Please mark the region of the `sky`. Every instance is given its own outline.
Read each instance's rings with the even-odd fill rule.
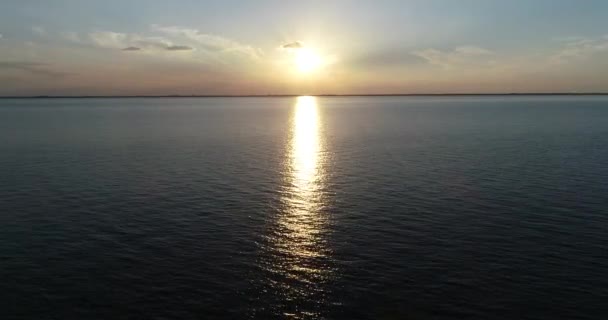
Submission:
[[[0,96],[57,95],[213,95],[447,93],[576,92],[608,92],[608,0],[452,0],[299,1],[259,0],[243,1],[74,0],[2,0],[0,4]]]

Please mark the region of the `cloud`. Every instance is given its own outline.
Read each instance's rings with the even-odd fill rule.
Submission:
[[[171,41],[163,37],[145,36],[137,34],[132,34],[107,31],[92,32],[88,36],[90,42],[97,47],[113,49],[118,49],[137,48],[140,50],[146,49],[151,50],[157,49],[164,50],[169,50],[170,47],[182,47],[180,46],[174,46]],[[132,49],[127,51],[137,51]]]
[[[455,52],[459,54],[470,56],[474,56],[487,55],[493,54],[494,53],[484,48],[473,46],[462,46],[455,48]]]
[[[150,49],[165,49],[172,45],[171,41],[161,37],[145,37],[137,35],[131,35],[131,43],[143,48]]]
[[[9,69],[28,69],[32,68],[46,65],[46,64],[34,62],[20,61],[0,61],[0,68]]]
[[[162,49],[170,51],[189,51],[194,50],[192,47],[183,45],[175,45],[167,44],[163,42],[157,41],[135,40],[137,41],[132,41],[140,46],[136,46],[130,45],[120,50],[125,51],[138,51],[143,50],[142,47],[157,49]]]
[[[358,55],[350,59],[347,63],[364,68],[373,67],[387,67],[421,65],[427,61],[421,57],[410,52],[402,48],[393,48],[395,49],[377,50]]]
[[[260,63],[262,56],[261,50],[227,38],[205,34],[195,29],[176,27],[170,27],[152,26],[150,33],[127,33],[111,31],[98,31],[87,33],[63,32],[63,38],[75,43],[85,46],[118,51],[145,53],[148,58],[155,57],[165,59],[178,59],[187,60],[199,64],[206,64],[223,65],[227,68],[241,68],[244,64]],[[185,52],[192,53],[185,56]]]
[[[32,29],[32,32],[40,36],[42,36],[46,34],[46,30],[43,27],[39,26],[34,26],[30,29]]]
[[[103,31],[101,32],[93,32],[88,35],[93,44],[100,47],[105,48],[119,48],[129,46],[130,38],[127,34],[108,31]]]
[[[494,54],[492,51],[479,47],[466,45],[468,46],[460,46],[450,50],[441,50],[430,48],[431,49],[420,50],[412,52],[413,55],[420,57],[427,61],[428,63],[446,68],[452,68],[460,65],[479,64],[484,64],[488,62],[486,58]]]
[[[1,38],[2,40],[3,36],[0,32],[0,40]]]
[[[166,47],[167,50],[172,51],[189,51],[194,49],[188,46],[180,45],[173,45],[171,46]]]
[[[553,39],[554,41],[561,42],[569,42],[581,40],[586,39],[585,37],[577,36],[567,36],[563,37],[557,37]]]
[[[248,45],[243,44],[233,40],[219,36],[207,34],[196,29],[174,26],[166,26],[152,25],[152,29],[169,36],[184,39],[192,42],[206,51],[215,52],[224,52],[239,53],[254,59],[260,58],[262,54],[261,50]]]
[[[65,39],[74,42],[80,42],[80,38],[78,34],[79,33],[69,31],[67,32],[63,32],[59,35]]]
[[[566,63],[575,60],[580,60],[585,59],[602,52],[608,52],[608,36],[602,36],[604,37],[592,38],[577,37],[564,40],[561,48],[554,54],[549,57],[550,62],[558,64]]]
[[[1,62],[0,60],[0,69],[24,71],[35,75],[39,75],[44,76],[57,78],[64,77],[70,75],[69,73],[61,72],[48,69],[49,64],[35,62],[21,61],[7,61]]]
[[[282,45],[281,47],[284,49],[299,49],[303,47],[303,45],[301,42],[297,41],[289,43],[287,43]]]

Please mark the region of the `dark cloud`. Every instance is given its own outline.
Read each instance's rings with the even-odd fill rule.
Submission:
[[[303,44],[301,42],[297,41],[293,42],[282,45],[282,48],[287,49],[298,49],[303,47]]]
[[[148,39],[144,40],[141,40],[135,41],[134,45],[138,46],[141,48],[152,48],[165,49],[169,44],[164,41],[160,40],[152,39]]]
[[[123,48],[122,51],[140,51],[141,49],[142,48],[131,46],[129,47]]]
[[[188,46],[178,45],[171,45],[173,46],[168,46],[167,45],[166,50],[173,51],[188,51],[193,50],[193,48]]]
[[[64,77],[70,75],[70,73],[63,72],[59,71],[55,71],[48,68],[49,66],[48,64],[35,62],[21,61],[9,61],[1,62],[0,60],[0,70],[4,69],[7,70],[16,70],[28,72],[32,74],[37,75],[59,78],[60,77]]]

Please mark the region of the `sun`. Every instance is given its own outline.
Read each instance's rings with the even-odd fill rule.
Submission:
[[[294,60],[295,58],[295,65],[298,71],[302,73],[310,73],[318,70],[322,67],[323,63],[323,59],[315,50],[308,48],[299,48],[295,53]]]

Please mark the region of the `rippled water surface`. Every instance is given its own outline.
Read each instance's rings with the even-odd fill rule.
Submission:
[[[0,99],[0,319],[352,319],[606,319],[608,313],[608,97],[502,97],[362,97],[111,99]]]

